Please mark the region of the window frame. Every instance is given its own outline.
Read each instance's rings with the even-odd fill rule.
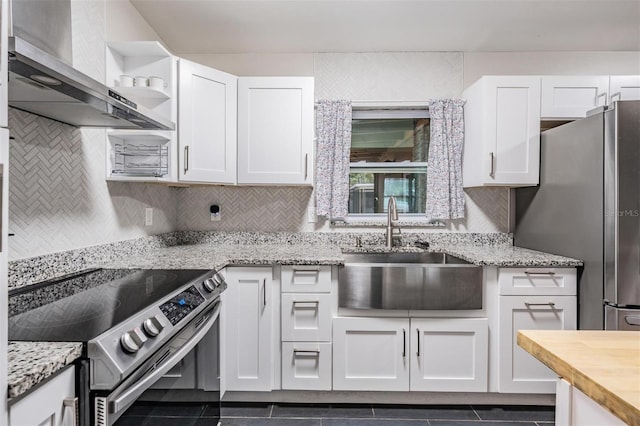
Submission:
[[[427,102],[352,102],[352,120],[363,119],[387,119],[426,118],[430,118]],[[364,172],[414,172],[418,171],[426,173],[427,162],[414,162],[406,161],[394,163],[384,162],[371,162],[362,161],[358,162],[350,162],[349,171],[356,170]],[[355,224],[374,223],[386,223],[387,213],[349,213],[343,222]],[[404,222],[414,224],[418,226],[428,226],[439,227],[444,225],[440,222],[434,221],[426,217],[424,213],[399,213],[399,222],[401,226]]]

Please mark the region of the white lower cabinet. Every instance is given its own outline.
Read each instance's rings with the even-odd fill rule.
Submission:
[[[410,328],[409,319],[403,318],[334,318],[333,325],[333,390],[408,390],[409,380],[409,337]]]
[[[488,320],[484,318],[455,319],[451,318],[431,318],[427,319],[411,319],[411,360],[410,389],[416,391],[453,391],[486,392],[488,388]]]
[[[331,381],[332,357],[331,346],[331,342],[282,342],[282,388],[296,390],[331,390],[332,386]]]
[[[500,296],[499,321],[499,390],[503,393],[546,393],[551,394],[555,392],[557,375],[551,370],[517,345],[516,339],[518,330],[576,330],[577,315],[576,296],[532,296]]]
[[[9,426],[72,426],[76,424],[75,393],[75,367],[68,368],[19,401],[9,407]]]
[[[224,330],[222,349],[224,353],[224,386],[227,391],[268,391],[272,390],[274,354],[273,356],[273,312],[279,312],[279,299],[273,295],[272,268],[252,267],[234,267],[225,269],[228,288],[222,293],[223,303],[223,311],[221,317],[221,326]]]
[[[332,296],[329,294],[320,294],[304,293],[302,294],[283,294],[281,307],[282,335],[282,341],[305,341],[309,342],[322,341],[331,342],[331,310]]]
[[[334,354],[333,386],[335,390],[452,391],[487,391],[488,351],[488,321],[484,318],[435,318],[419,319],[397,318],[334,318],[333,336]]]

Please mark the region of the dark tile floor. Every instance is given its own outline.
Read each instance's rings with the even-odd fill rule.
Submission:
[[[373,405],[319,404],[309,405],[295,404],[229,403],[224,403],[222,409],[221,426],[426,426],[550,426],[554,424],[554,407],[520,406],[472,406],[468,405],[444,406]],[[179,404],[139,402],[130,408],[114,426],[216,426],[215,407],[205,404],[183,403]]]

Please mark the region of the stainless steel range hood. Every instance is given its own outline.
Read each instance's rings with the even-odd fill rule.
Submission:
[[[157,115],[69,65],[71,59],[70,7],[69,0],[12,0],[11,5],[11,35],[8,46],[9,54],[9,106],[78,127],[98,127],[102,128],[170,130],[176,129],[174,123]]]

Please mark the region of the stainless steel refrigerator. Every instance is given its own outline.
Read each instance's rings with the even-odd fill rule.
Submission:
[[[640,101],[619,101],[590,116],[543,132],[541,136],[540,184],[536,187],[516,189],[516,223],[514,235],[515,245],[580,259],[585,262],[578,275],[578,328],[583,329],[611,329],[640,330]]]

